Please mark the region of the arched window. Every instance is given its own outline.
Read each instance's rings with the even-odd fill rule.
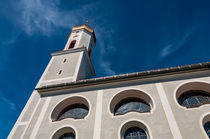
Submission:
[[[144,130],[138,127],[132,127],[130,128],[125,131],[124,138],[121,139],[147,139],[147,136]]]
[[[75,135],[72,133],[65,133],[58,138],[60,139],[75,139]]]
[[[75,104],[71,105],[66,108],[62,111],[58,117],[57,121],[58,120],[61,120],[67,118],[82,119],[86,116],[87,116],[89,109],[88,111],[88,107],[83,104]]]
[[[74,48],[75,44],[76,44],[76,40],[74,40],[70,43],[69,48],[69,49]]]
[[[138,121],[134,121],[136,120],[133,121],[129,121],[124,124],[121,128],[120,133],[120,138],[123,139],[148,139],[150,138],[150,134],[147,127],[142,122]]]
[[[210,96],[207,92],[199,90],[191,90],[189,91],[188,91],[182,94],[178,99],[178,103],[182,106],[186,107],[187,108],[191,108],[198,107],[205,104],[210,104]]]
[[[110,112],[114,115],[121,115],[125,114],[129,112],[137,112],[141,113],[150,112],[152,108],[154,105],[152,100],[150,96],[146,93],[139,90],[131,89],[127,90],[125,90],[121,92],[116,94],[112,99],[110,103]]]
[[[141,113],[146,112],[150,112],[151,108],[150,108],[149,104],[148,104],[145,102],[138,98],[128,98],[121,100],[116,106],[114,111],[114,115],[122,115],[129,112],[137,112]]]
[[[64,127],[56,131],[53,135],[51,139],[76,139],[76,134],[74,129],[70,127]]]
[[[210,138],[210,121],[204,124],[204,128],[206,132],[208,137]]]
[[[61,101],[54,109],[51,114],[52,121],[56,121],[61,120],[67,118],[79,119],[83,119],[88,115],[89,111],[89,105],[88,101],[84,98],[79,96],[74,96]]]

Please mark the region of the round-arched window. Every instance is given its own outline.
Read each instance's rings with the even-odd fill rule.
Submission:
[[[150,96],[144,92],[143,92],[139,90],[131,89],[129,90],[125,90],[121,92],[116,94],[112,99],[110,103],[110,112],[114,115],[121,115],[125,114],[129,112],[136,112],[143,113],[150,112],[152,108],[154,105],[152,100]]]
[[[88,115],[89,111],[89,105],[88,101],[84,98],[79,96],[75,96],[66,99],[60,102],[53,110],[51,114],[51,117],[52,121],[56,121],[68,118],[79,119],[83,119]]]
[[[138,98],[128,98],[121,100],[116,106],[114,111],[114,115],[121,115],[125,114],[129,112],[140,112],[138,113],[150,112],[150,109],[151,111],[150,105]]]
[[[58,117],[58,120],[61,120],[67,118],[82,119],[86,116],[87,116],[89,109],[88,111],[88,107],[83,104],[74,104],[72,105],[71,105],[66,108],[62,111]]]
[[[65,133],[58,138],[60,139],[75,139],[75,135],[72,133]]]
[[[74,129],[70,127],[64,127],[60,129],[55,132],[51,138],[52,139],[76,139],[76,134]]]
[[[208,137],[210,138],[210,121],[208,121],[208,122],[204,124],[204,128]]]
[[[191,90],[189,91],[188,91],[182,94],[178,99],[178,103],[182,106],[186,107],[187,108],[191,108],[198,107],[205,104],[210,104],[210,96],[207,92],[200,90]]]
[[[123,139],[148,139],[150,138],[150,134],[147,127],[142,122],[134,120],[135,121],[130,121],[125,123],[121,128],[120,133],[120,138]]]
[[[69,49],[74,48],[76,43],[76,40],[74,40],[70,43],[69,48]]]
[[[147,136],[144,130],[138,127],[132,127],[126,130],[123,138],[121,139],[147,139]]]

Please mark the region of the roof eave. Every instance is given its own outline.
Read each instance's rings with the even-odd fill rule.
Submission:
[[[42,92],[51,91],[56,90],[73,88],[80,87],[88,86],[93,85],[104,84],[112,82],[119,82],[129,80],[143,79],[147,78],[151,78],[160,76],[164,76],[168,75],[185,73],[192,72],[202,71],[209,70],[210,66],[210,62],[206,62],[208,63],[191,64],[193,65],[180,66],[162,69],[148,71],[132,73],[128,74],[118,75],[92,79],[80,80],[78,81],[65,83],[53,85],[45,86],[39,87],[41,88],[36,88],[37,91]]]

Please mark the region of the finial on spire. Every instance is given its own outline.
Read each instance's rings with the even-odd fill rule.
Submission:
[[[88,19],[87,21],[86,19],[86,25],[90,24],[89,23]]]

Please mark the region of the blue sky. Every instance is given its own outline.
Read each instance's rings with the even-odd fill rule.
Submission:
[[[97,40],[97,43],[92,56],[92,61],[96,71],[97,77],[127,73],[142,71],[167,67],[210,61],[210,7],[210,0],[138,0],[134,1],[122,0],[118,1],[114,0],[15,0],[0,0],[0,78],[0,106],[1,110],[0,121],[0,138],[6,138],[24,106],[50,59],[50,53],[61,50],[64,48],[69,33],[72,26],[82,24],[88,19],[92,28],[94,28]]]

